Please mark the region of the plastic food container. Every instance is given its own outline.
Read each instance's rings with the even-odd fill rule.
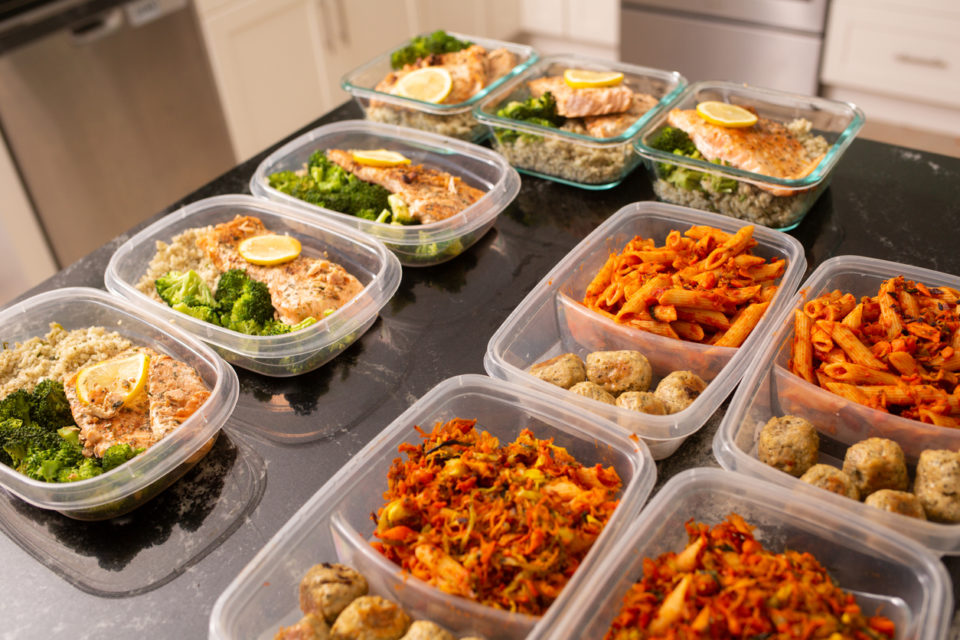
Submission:
[[[545,57],[526,71],[494,91],[474,109],[476,119],[492,127],[492,147],[504,156],[512,165],[523,173],[586,189],[598,190],[611,188],[619,184],[641,162],[631,146],[642,126],[651,119],[663,104],[679,93],[688,82],[679,73],[569,54]],[[646,93],[659,100],[659,104],[641,116],[623,132],[613,137],[596,137],[583,133],[548,127],[498,116],[497,111],[512,101],[523,101],[530,97],[528,81],[547,76],[562,76],[567,68],[623,72],[623,84],[638,92]]]
[[[353,96],[363,110],[368,120],[423,130],[472,142],[478,142],[487,135],[487,128],[476,120],[472,112],[473,107],[493,90],[526,69],[540,57],[531,47],[512,43],[448,32],[451,36],[477,44],[489,51],[501,48],[507,49],[516,56],[518,63],[510,72],[484,88],[466,101],[454,104],[438,104],[400,96],[374,89],[392,70],[390,60],[392,52],[408,45],[409,39],[345,75],[341,81],[342,88]]]
[[[788,305],[806,266],[802,245],[790,236],[761,227],[754,229],[754,253],[765,258],[785,258],[788,264],[770,308],[739,349],[711,346],[663,337],[615,323],[580,304],[586,287],[613,252],[619,252],[633,236],[653,237],[661,246],[670,230],[684,231],[694,225],[710,225],[731,233],[742,227],[744,223],[727,217],[655,202],[641,202],[624,206],[566,255],[540,282],[515,309],[490,339],[483,363],[488,374],[540,390],[564,404],[600,417],[642,437],[657,460],[667,457],[706,422],[739,381],[779,311]],[[636,349],[648,357],[653,369],[654,383],[673,370],[691,370],[709,383],[705,391],[686,410],[666,416],[645,414],[596,401],[555,386],[528,373],[530,366],[569,351],[585,357],[590,351]]]
[[[171,324],[176,324],[209,344],[229,362],[262,374],[279,377],[296,375],[313,370],[331,360],[358,339],[375,321],[379,311],[399,286],[401,270],[396,258],[378,242],[338,222],[307,215],[280,203],[270,202],[244,195],[227,195],[200,200],[164,217],[127,240],[112,256],[105,273],[106,288]],[[188,229],[231,221],[238,214],[258,217],[271,232],[292,235],[301,241],[303,256],[325,257],[341,265],[365,286],[361,293],[331,315],[300,331],[274,336],[250,336],[214,325],[179,312],[139,291],[136,286],[155,254],[157,241],[169,242],[173,237]]]
[[[11,345],[50,333],[50,323],[56,322],[68,330],[99,326],[117,332],[138,346],[148,346],[195,368],[211,392],[207,401],[178,428],[129,462],[91,479],[68,483],[46,483],[29,478],[0,463],[0,486],[38,508],[54,510],[77,520],[101,520],[119,516],[140,506],[169,486],[202,459],[213,445],[220,430],[232,412],[238,399],[239,385],[236,372],[209,348],[179,329],[158,321],[150,312],[97,289],[87,288],[64,288],[36,295],[0,312],[0,326],[4,326],[4,341]]]
[[[428,133],[395,126],[357,120],[352,120],[322,126],[299,137],[274,152],[259,165],[250,182],[250,189],[253,195],[283,203],[315,216],[336,220],[381,240],[399,259],[404,266],[430,266],[444,262],[460,254],[479,240],[494,223],[497,216],[518,195],[520,184],[519,176],[502,157],[483,147]],[[385,148],[400,152],[412,161],[460,177],[469,184],[486,192],[485,196],[459,214],[438,222],[420,225],[395,225],[367,220],[310,204],[268,186],[268,176],[278,171],[302,169],[312,153],[329,148],[354,149]]]
[[[794,311],[806,301],[835,289],[861,296],[874,296],[883,280],[899,275],[931,286],[944,285],[960,288],[960,278],[922,268],[860,256],[837,256],[822,263],[801,287],[801,291],[776,320],[774,329],[761,348],[750,372],[743,380],[714,439],[713,450],[722,467],[776,483],[798,494],[803,493],[846,509],[862,519],[880,523],[917,540],[938,553],[960,554],[960,525],[918,520],[885,511],[812,486],[757,459],[757,441],[761,428],[771,417],[792,414],[811,420],[820,433],[820,462],[841,468],[846,447],[869,437],[890,438],[901,446],[911,467],[924,449],[960,449],[960,430],[928,424],[875,410],[853,402],[808,382],[788,370],[794,331]]]
[[[665,484],[583,586],[573,607],[551,609],[529,639],[603,638],[631,585],[643,575],[643,557],[655,558],[666,551],[681,551],[689,542],[683,525],[690,519],[715,525],[733,511],[755,527],[754,536],[768,549],[777,553],[789,549],[812,552],[842,589],[853,592],[866,615],[883,614],[897,623],[897,639],[931,640],[946,637],[952,606],[952,591],[949,576],[939,560],[915,542],[896,533],[849,518],[847,512],[774,484],[715,469],[694,469],[680,473]]]
[[[398,444],[421,442],[413,426],[418,425],[429,431],[435,423],[457,417],[478,419],[478,426],[494,434],[504,443],[514,440],[522,428],[530,428],[538,438],[551,437],[585,465],[600,463],[614,466],[623,481],[620,504],[598,540],[551,609],[563,609],[577,595],[578,587],[637,513],[650,491],[655,477],[655,466],[645,446],[590,417],[556,404],[548,397],[486,376],[466,375],[448,379],[424,395],[353,458],[305,504],[244,569],[217,600],[210,618],[210,638],[271,638],[280,625],[292,624],[303,615],[297,608],[297,588],[304,573],[314,564],[339,560],[356,568],[367,577],[372,592],[398,602],[414,619],[430,619],[461,636],[474,634],[507,639],[524,638],[539,618],[495,609],[451,595],[408,575],[369,546],[374,526],[369,515],[382,505],[382,494],[387,488],[387,471],[398,454]]]
[[[634,146],[648,168],[656,195],[664,201],[720,213],[786,231],[797,226],[829,183],[836,165],[864,122],[862,110],[850,103],[724,82],[698,82],[690,85],[643,126]],[[800,117],[812,123],[812,134],[822,136],[831,146],[815,169],[804,178],[784,179],[660,151],[647,145],[667,123],[668,113],[674,109],[694,109],[701,101],[721,101],[755,109],[758,115],[785,125]],[[679,166],[685,173],[673,173],[669,182],[663,174]],[[686,178],[681,181],[676,178],[682,175]],[[689,171],[701,174],[690,176]]]

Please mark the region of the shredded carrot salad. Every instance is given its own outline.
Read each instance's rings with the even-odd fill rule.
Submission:
[[[650,638],[684,639],[691,638],[784,639],[874,640],[894,637],[894,622],[882,616],[865,617],[852,595],[836,586],[824,568],[810,553],[793,551],[774,553],[764,549],[752,534],[753,527],[736,514],[730,514],[725,521],[713,527],[691,521],[686,524],[690,542],[682,553],[666,552],[656,559],[644,558],[643,579],[631,587],[624,599],[623,607],[606,635],[606,640],[635,640]]]
[[[621,480],[613,467],[585,467],[550,439],[537,439],[528,428],[521,431],[515,441],[503,446],[490,432],[475,430],[476,420],[455,418],[445,423],[438,422],[431,433],[420,431],[422,444],[401,444],[399,450],[408,460],[395,459],[388,475],[387,503],[371,516],[377,523],[374,548],[415,576],[443,590],[497,608],[539,616],[555,600],[605,526],[617,505]]]

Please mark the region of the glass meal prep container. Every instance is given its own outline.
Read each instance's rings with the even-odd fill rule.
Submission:
[[[316,369],[338,355],[360,337],[375,321],[379,312],[399,286],[401,269],[397,259],[378,242],[351,228],[334,221],[307,215],[286,205],[244,195],[224,195],[200,200],[166,216],[137,233],[118,248],[109,261],[105,274],[105,283],[109,291],[185,330],[207,343],[232,364],[266,375],[280,377],[297,375]],[[356,277],[364,287],[360,293],[333,313],[298,331],[280,335],[260,336],[242,334],[201,320],[175,310],[166,304],[149,297],[136,288],[155,254],[157,241],[170,242],[173,237],[187,230],[231,221],[238,215],[258,217],[271,233],[292,235],[301,242],[303,256],[328,259],[339,264]]]
[[[526,71],[490,93],[474,110],[477,119],[491,127],[491,145],[522,173],[585,189],[598,190],[615,187],[639,164],[640,159],[633,150],[633,142],[642,126],[687,85],[686,79],[678,73],[570,54],[545,57]],[[531,96],[528,81],[550,76],[563,76],[566,69],[623,72],[622,85],[653,97],[658,103],[640,116],[622,132],[612,137],[596,137],[568,129],[549,127],[499,116],[496,112],[512,101],[524,101]]]
[[[510,71],[463,102],[452,104],[440,104],[428,102],[376,90],[376,86],[393,70],[391,66],[391,53],[407,45],[409,40],[395,47],[348,73],[341,80],[341,87],[354,97],[368,120],[418,129],[471,142],[480,142],[489,132],[484,125],[476,120],[472,111],[473,107],[493,90],[526,69],[539,58],[535,50],[529,46],[448,32],[452,36],[484,47],[488,52],[503,48],[513,53],[517,59],[517,65]]]
[[[796,227],[829,184],[835,167],[865,121],[862,111],[853,104],[822,98],[753,87],[738,83],[709,81],[690,84],[643,126],[634,145],[647,167],[657,198],[667,202],[720,213],[785,231]],[[799,134],[805,138],[821,136],[830,147],[812,172],[801,178],[781,178],[655,149],[650,144],[668,123],[669,112],[675,109],[693,110],[703,101],[720,101],[755,110],[757,116],[788,126],[797,119],[804,119],[813,125],[809,132]],[[817,143],[807,140],[806,146],[813,149]]]
[[[641,202],[624,206],[566,255],[531,291],[490,338],[484,360],[485,370],[492,376],[540,390],[563,404],[602,418],[638,435],[648,445],[655,460],[666,458],[706,422],[740,380],[779,311],[788,304],[807,266],[802,247],[796,238],[759,226],[754,229],[755,256],[784,258],[787,263],[775,297],[759,323],[739,348],[713,346],[665,337],[616,323],[580,304],[587,286],[612,252],[618,252],[636,235],[654,239],[661,246],[670,230],[684,231],[694,225],[709,225],[733,234],[745,224],[727,217],[656,202]],[[653,415],[611,405],[570,392],[528,373],[532,365],[572,351],[582,358],[592,351],[634,349],[646,355],[653,369],[653,389],[662,377],[675,370],[691,370],[709,384],[687,409],[670,415]]]
[[[339,221],[380,240],[396,255],[403,266],[431,266],[454,258],[478,241],[494,223],[498,214],[506,208],[519,192],[520,177],[502,157],[486,148],[430,133],[367,121],[351,120],[322,126],[298,137],[271,154],[259,165],[250,181],[250,192],[255,196],[280,202],[314,216]],[[313,152],[330,148],[349,149],[387,149],[400,152],[414,163],[446,172],[463,179],[469,185],[487,192],[477,202],[455,215],[435,223],[412,225],[401,225],[371,221],[310,204],[270,187],[268,177],[275,172],[301,170]]]
[[[529,640],[588,638],[603,638],[620,609],[628,588],[643,575],[643,560],[670,551],[680,552],[689,544],[684,525],[690,519],[713,526],[733,511],[755,528],[753,533],[759,543],[776,554],[788,550],[812,553],[840,588],[854,593],[864,615],[884,615],[896,623],[896,639],[932,640],[946,636],[952,609],[952,587],[946,570],[934,555],[912,540],[891,531],[849,518],[847,512],[782,486],[717,469],[691,469],[672,477],[634,520],[582,589],[574,606],[550,609]]]
[[[858,299],[862,296],[875,296],[882,281],[898,275],[929,286],[944,285],[960,289],[960,278],[913,266],[860,256],[837,256],[822,263],[801,286],[800,293],[784,309],[736,393],[713,442],[714,455],[724,468],[778,484],[798,494],[803,493],[846,509],[861,521],[877,523],[917,540],[939,554],[960,555],[960,523],[951,524],[917,519],[889,512],[818,488],[760,461],[757,456],[757,443],[761,428],[773,416],[794,415],[807,419],[816,427],[820,437],[819,462],[841,468],[847,447],[867,438],[876,437],[892,439],[903,449],[910,472],[912,490],[913,467],[922,451],[928,449],[960,450],[960,430],[921,422],[884,412],[853,402],[807,381],[788,370],[794,333],[794,311],[806,301],[837,289],[851,293]]]
[[[498,609],[444,592],[406,573],[370,546],[375,525],[370,514],[383,504],[382,494],[387,489],[387,472],[401,444],[422,442],[413,426],[419,425],[428,433],[436,422],[459,418],[478,419],[477,428],[490,432],[504,444],[514,440],[522,428],[530,428],[536,438],[552,438],[585,466],[600,464],[614,467],[623,482],[617,507],[597,541],[550,609],[564,608],[578,596],[578,588],[630,521],[635,517],[652,487],[657,470],[646,447],[598,420],[555,403],[550,397],[498,380],[478,375],[465,375],[444,380],[418,400],[336,473],[281,529],[231,583],[216,602],[210,617],[210,637],[222,640],[238,638],[271,638],[280,626],[292,624],[302,617],[297,605],[297,587],[308,568],[320,562],[341,562],[357,569],[367,578],[371,592],[399,603],[412,618],[431,620],[460,636],[475,635],[509,640],[524,638],[540,618]]]
[[[178,328],[161,321],[148,310],[97,289],[78,287],[59,289],[33,296],[0,312],[0,326],[4,326],[4,341],[10,345],[49,334],[51,323],[58,323],[67,330],[101,326],[110,331],[115,331],[136,345],[149,347],[174,358],[194,368],[210,391],[210,396],[186,421],[145,451],[122,465],[89,479],[68,483],[42,482],[24,476],[4,464],[0,464],[0,486],[34,506],[55,511],[77,520],[102,520],[122,515],[142,505],[181,477],[206,455],[237,403],[239,384],[235,371],[208,347]]]

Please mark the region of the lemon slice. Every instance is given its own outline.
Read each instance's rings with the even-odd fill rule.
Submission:
[[[452,77],[447,69],[440,67],[424,67],[413,71],[401,77],[395,87],[395,94],[406,97],[433,103],[440,103],[450,94],[452,87]]]
[[[102,404],[110,408],[118,408],[126,405],[144,389],[148,375],[150,357],[144,353],[138,353],[132,356],[112,359],[81,369],[77,375],[76,385],[79,398],[87,404]]]
[[[699,102],[695,110],[705,120],[713,124],[731,128],[744,128],[754,125],[758,119],[756,114],[740,106],[718,101]]]
[[[301,253],[301,244],[296,238],[286,235],[269,234],[247,238],[238,245],[238,253],[249,263],[268,266],[282,264],[293,260]]]
[[[397,152],[384,149],[377,149],[373,150],[352,150],[351,153],[354,160],[358,163],[364,165],[378,167],[387,167],[410,164],[411,160]]]
[[[623,73],[606,71],[595,71],[580,69],[566,69],[564,72],[564,80],[567,85],[572,88],[596,88],[616,86],[620,84],[624,77]]]

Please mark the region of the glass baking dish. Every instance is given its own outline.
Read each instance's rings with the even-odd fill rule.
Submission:
[[[540,618],[496,609],[446,593],[406,574],[368,545],[374,526],[369,514],[383,504],[382,493],[387,487],[387,473],[401,443],[420,443],[415,424],[429,431],[435,423],[457,417],[478,419],[478,427],[492,433],[504,443],[514,440],[522,428],[530,428],[539,439],[551,437],[587,467],[598,463],[615,468],[623,483],[620,502],[601,535],[551,608],[565,608],[577,594],[578,585],[590,573],[624,528],[634,518],[653,486],[656,468],[646,447],[597,419],[554,402],[550,397],[502,381],[475,374],[449,378],[421,397],[344,466],[287,523],[234,580],[216,602],[210,620],[210,638],[270,638],[281,624],[291,624],[302,616],[297,607],[297,586],[308,567],[321,562],[344,562],[364,572],[372,592],[398,602],[413,618],[431,620],[462,636],[470,634],[509,639],[525,637]]]
[[[837,164],[863,124],[865,115],[853,104],[828,99],[754,87],[743,84],[710,81],[690,84],[643,126],[635,143],[635,148],[645,161],[657,198],[672,203],[720,213],[785,231],[796,227],[829,184]],[[813,125],[810,134],[822,136],[830,146],[821,160],[808,175],[798,178],[781,178],[659,150],[650,146],[653,139],[667,124],[668,115],[673,109],[692,110],[702,101],[728,102],[755,110],[758,116],[786,125],[796,119],[805,119]]]
[[[473,106],[495,89],[533,64],[540,57],[532,47],[508,42],[448,32],[451,36],[480,45],[488,51],[503,48],[513,53],[519,62],[513,69],[463,102],[452,104],[438,104],[392,94],[374,89],[382,79],[392,71],[390,61],[392,52],[406,45],[408,41],[387,51],[348,73],[341,79],[341,87],[355,98],[368,120],[418,129],[471,142],[480,142],[487,134],[487,128],[476,120],[472,112]]]
[[[516,168],[523,173],[586,189],[599,190],[615,187],[639,164],[640,158],[633,150],[633,142],[642,126],[687,85],[686,79],[678,73],[571,54],[547,56],[492,93],[474,109],[475,118],[491,127],[491,145]],[[530,97],[529,81],[548,76],[562,76],[565,69],[581,69],[622,72],[624,76],[623,84],[636,92],[649,94],[660,102],[640,116],[622,132],[612,137],[599,137],[512,119],[497,115],[497,111],[512,101],[523,101]]]
[[[701,427],[736,386],[766,334],[772,329],[774,316],[788,304],[807,266],[801,244],[790,236],[758,226],[754,231],[756,256],[784,258],[788,262],[775,297],[763,318],[739,348],[719,347],[668,338],[621,325],[594,312],[580,303],[587,285],[613,252],[618,252],[636,235],[655,239],[660,246],[671,229],[683,231],[694,225],[710,225],[731,233],[744,226],[742,222],[727,217],[656,202],[641,202],[624,206],[566,255],[531,291],[490,338],[483,364],[490,375],[541,390],[561,403],[598,416],[641,437],[657,460],[670,456],[684,440]],[[636,349],[648,357],[653,369],[654,383],[670,371],[689,369],[709,383],[705,391],[685,410],[671,415],[650,415],[600,402],[575,394],[527,373],[530,366],[569,351],[584,357],[590,351]]]

